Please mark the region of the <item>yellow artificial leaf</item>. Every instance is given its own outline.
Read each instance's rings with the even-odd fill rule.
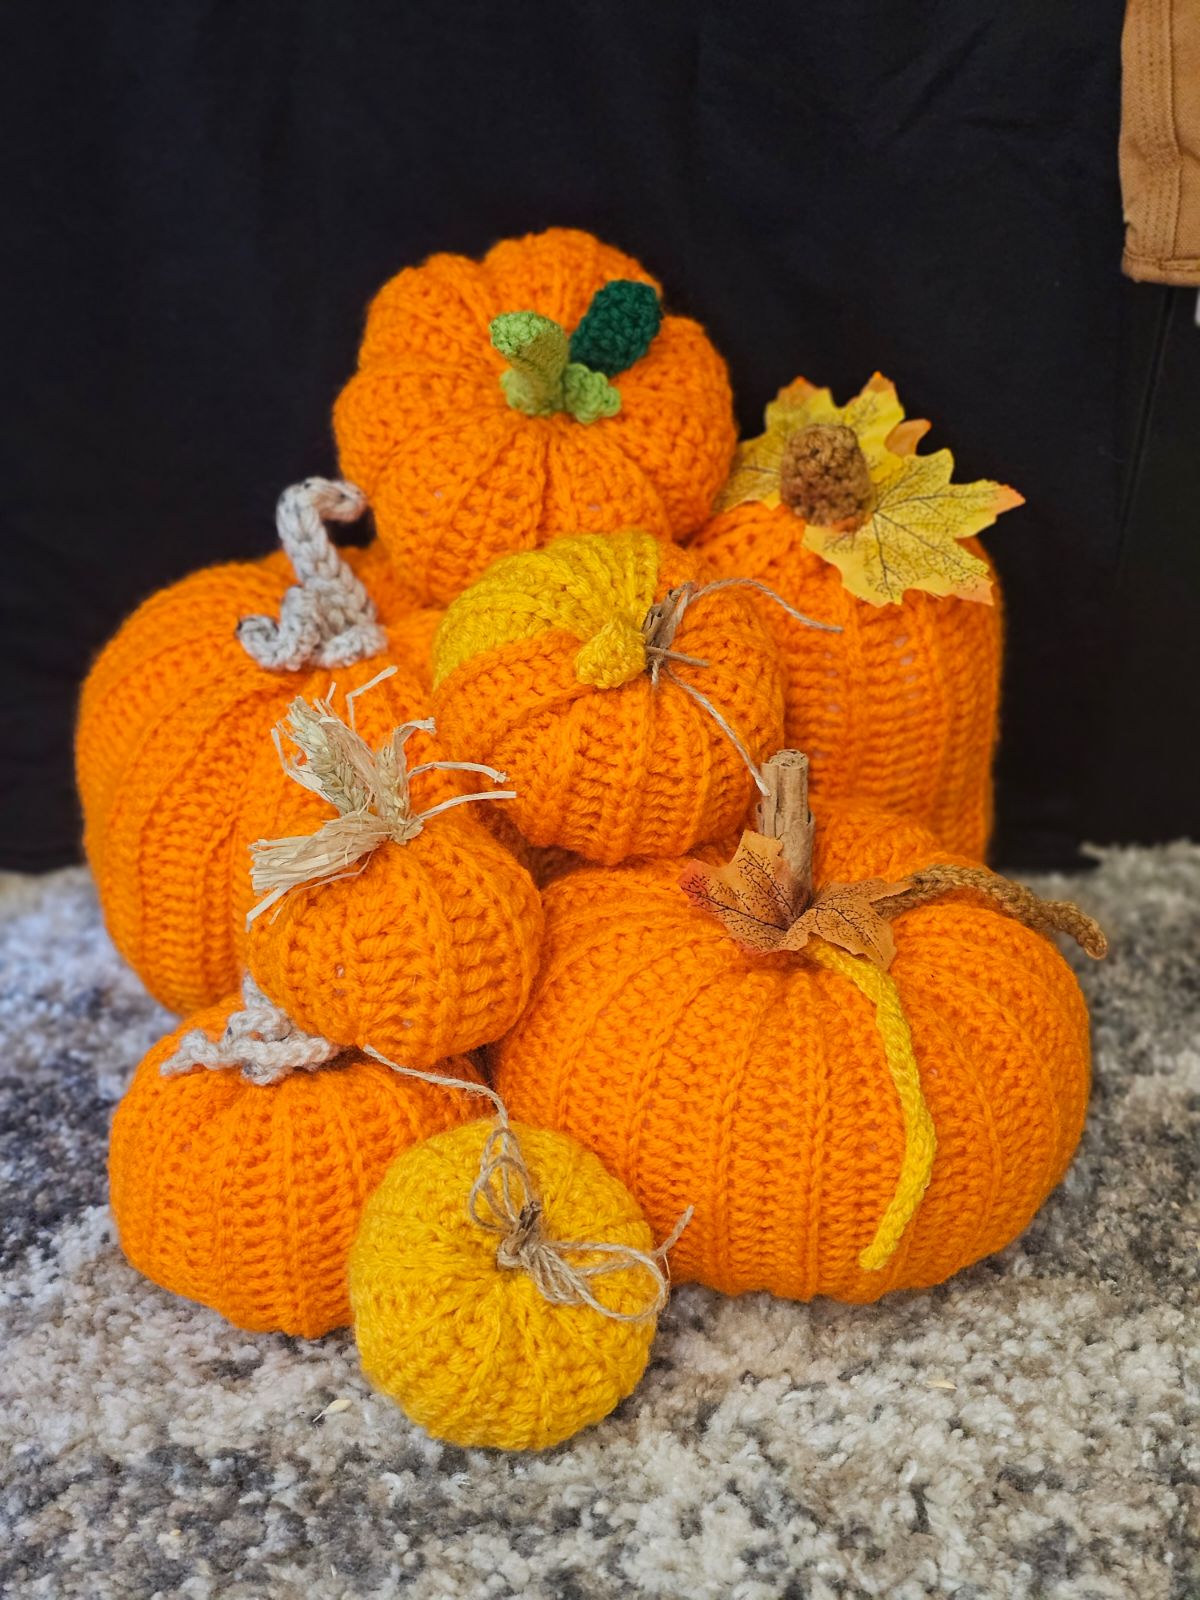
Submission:
[[[913,451],[930,426],[917,418],[907,422],[893,383],[877,372],[848,404],[839,408],[828,388],[818,388],[802,377],[787,385],[765,409],[765,433],[739,444],[728,481],[717,500],[718,512],[750,500],[773,506],[780,504],[780,463],[788,439],[802,428],[815,425],[842,425],[853,429],[867,462],[873,481],[881,481],[899,470],[903,456]]]
[[[889,922],[875,908],[875,903],[899,894],[908,886],[906,881],[892,884],[876,878],[853,884],[830,883],[822,889],[805,912],[794,922],[779,947],[791,951],[801,950],[811,937],[818,937],[856,956],[865,956],[883,971],[887,969],[895,954],[894,938]]]
[[[991,525],[999,513],[1023,503],[1023,497],[1010,488],[984,479],[970,484],[952,484],[953,458],[946,449],[927,456],[909,455],[900,460],[900,469],[878,485],[876,505],[860,528],[844,531],[810,525],[805,530],[804,546],[840,568],[845,586],[855,597],[877,606],[899,602],[907,588],[989,604],[992,600],[990,572],[985,562],[958,543]]]
[[[733,860],[717,866],[689,860],[679,884],[693,905],[717,917],[737,944],[743,949],[761,952],[779,950],[803,903],[793,876],[782,856],[782,842],[748,830],[743,833]]]

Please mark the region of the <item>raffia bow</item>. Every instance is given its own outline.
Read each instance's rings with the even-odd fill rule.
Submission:
[[[360,872],[372,853],[385,842],[408,843],[437,815],[464,803],[515,798],[515,790],[497,789],[455,795],[421,812],[412,811],[410,782],[430,770],[450,770],[477,773],[503,785],[506,774],[480,763],[434,760],[409,768],[404,748],[415,732],[435,733],[433,719],[416,720],[397,727],[378,749],[373,751],[354,726],[354,699],[396,672],[394,665],[346,696],[350,721],[340,718],[332,706],[334,688],[324,700],[294,699],[286,718],[272,732],[284,771],[296,782],[325,799],[338,812],[312,834],[257,841],[251,847],[253,888],[264,896],[247,915],[247,926],[296,887],[333,882]],[[300,754],[285,755],[281,736],[288,737]]]

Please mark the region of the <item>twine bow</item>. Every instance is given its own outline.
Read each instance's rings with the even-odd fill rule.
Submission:
[[[361,872],[373,851],[389,840],[403,845],[418,836],[431,818],[456,806],[477,801],[515,798],[515,790],[496,789],[455,795],[419,813],[411,810],[410,781],[431,770],[475,772],[501,784],[506,781],[504,773],[480,763],[440,760],[428,761],[409,768],[404,749],[415,732],[435,733],[433,719],[418,720],[399,725],[378,750],[372,750],[354,726],[354,699],[396,672],[394,665],[346,696],[350,721],[341,719],[332,707],[333,686],[327,698],[310,703],[298,696],[292,703],[287,716],[272,732],[285,774],[324,799],[338,812],[312,834],[257,841],[251,847],[253,888],[264,896],[247,915],[247,926],[296,887],[332,882]],[[288,757],[284,752],[280,735],[285,733],[301,754]]]
[[[711,594],[730,587],[748,587],[757,590],[805,627],[840,634],[842,627],[814,619],[791,606],[775,591],[759,580],[745,577],[728,577],[701,584],[689,580],[669,591],[663,600],[650,607],[642,626],[648,674],[655,685],[663,676],[695,701],[716,723],[733,745],[749,771],[760,793],[766,797],[769,791],[761,772],[737,732],[709,698],[693,685],[682,679],[674,670],[674,663],[701,668],[711,665],[708,661],[677,652],[672,647],[677,632],[689,607],[697,601]]]
[[[666,1257],[690,1222],[694,1208],[688,1207],[662,1244],[651,1252],[605,1240],[560,1240],[547,1233],[544,1209],[502,1099],[491,1087],[399,1065],[368,1046],[364,1054],[404,1076],[488,1098],[496,1110],[496,1121],[481,1150],[480,1169],[467,1198],[467,1212],[476,1225],[497,1237],[496,1262],[501,1268],[525,1271],[548,1303],[564,1306],[586,1306],[615,1322],[638,1323],[654,1319],[666,1304],[671,1289]],[[635,1312],[621,1312],[598,1298],[589,1285],[599,1277],[639,1268],[649,1277],[647,1303]],[[605,1258],[580,1262],[579,1256]]]

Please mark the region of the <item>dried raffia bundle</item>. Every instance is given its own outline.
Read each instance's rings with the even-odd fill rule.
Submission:
[[[1047,933],[1067,931],[1094,957],[1105,953],[1102,932],[1074,906],[1047,902],[951,852],[912,822],[861,807],[827,808],[813,839],[804,756],[784,751],[763,769],[769,795],[730,865],[663,863],[614,871],[580,870],[547,889],[543,965],[526,1014],[494,1053],[495,1083],[516,1116],[576,1136],[628,1185],[656,1230],[691,1202],[695,1218],[672,1256],[674,1274],[731,1293],[762,1288],[787,1297],[872,1301],[893,1288],[930,1286],[1013,1240],[1061,1178],[1082,1131],[1089,1086],[1088,1016],[1076,980]]]
[[[317,1337],[350,1321],[346,1263],[364,1203],[396,1155],[418,1141],[455,1127],[476,1113],[468,1094],[397,1074],[378,1061],[302,1033],[247,980],[242,996],[208,1008],[156,1045],[141,1063],[113,1118],[109,1159],[111,1201],[124,1251],[134,1267],[165,1289],[213,1308],[241,1328]],[[479,1083],[469,1058],[457,1058],[440,1064],[452,1080]]]
[[[502,1100],[485,1086],[464,1082],[455,1087],[489,1099],[497,1112],[493,1120],[467,1122],[400,1154],[367,1204],[350,1259],[350,1285],[356,1337],[366,1375],[433,1436],[461,1446],[523,1450],[549,1448],[605,1416],[634,1389],[646,1366],[659,1314],[669,1294],[665,1255],[688,1224],[686,1211],[658,1248],[637,1202],[594,1156],[563,1134],[512,1123]]]
[[[640,531],[562,537],[541,550],[501,558],[448,608],[434,641],[434,705],[441,737],[452,754],[504,768],[516,793],[509,812],[522,834],[536,846],[555,846],[608,865],[635,856],[676,855],[737,828],[747,811],[755,784],[750,768],[779,744],[782,732],[782,687],[776,652],[743,583],[709,580],[690,554]]]
[[[466,776],[502,785],[505,775],[486,765],[448,761],[441,754],[412,763],[411,743],[435,734],[432,720],[406,722],[372,745],[355,725],[357,703],[346,722],[329,702],[296,699],[275,737],[286,780],[264,837],[252,844],[251,886],[257,902],[247,912],[244,952],[248,969],[266,994],[304,1029],[344,1044],[382,1048],[419,1067],[490,1042],[513,1025],[528,996],[537,964],[543,914],[538,892],[526,868],[467,810],[468,802],[511,801],[512,790],[497,788],[444,794],[447,780]],[[284,755],[283,737],[297,753]]]
[[[255,762],[271,729],[297,695],[327,693],[334,675],[342,692],[351,694],[390,664],[401,667],[378,690],[375,707],[390,726],[427,714],[428,645],[437,616],[402,600],[379,549],[339,551],[330,541],[324,521],[352,521],[365,509],[362,494],[351,485],[313,478],[284,492],[277,512],[282,551],[260,562],[222,565],[195,574],[146,601],[101,653],[84,686],[76,739],[77,773],[85,820],[85,845],[113,941],[157,998],[184,1014],[232,992],[240,976],[230,886],[245,875],[246,845],[257,833],[254,809],[285,783],[279,772]]]
[[[954,484],[951,452],[915,453],[929,423],[906,419],[893,385],[877,374],[847,406],[836,406],[829,392],[797,378],[767,408],[765,433],[741,445],[715,515],[692,546],[719,572],[758,578],[794,606],[840,624],[838,634],[808,631],[777,607],[763,612],[782,655],[787,679],[786,740],[810,756],[814,799],[820,804],[857,798],[918,821],[951,848],[982,858],[990,831],[1003,624],[995,576],[974,536],[1022,498],[996,482]]]
[[[447,604],[502,553],[534,548],[566,528],[600,532],[636,524],[664,537],[694,529],[706,518],[729,466],[736,437],[725,365],[697,323],[662,311],[658,286],[638,262],[581,231],[555,229],[497,244],[480,262],[442,253],[400,273],[381,288],[370,307],[357,372],[338,399],[334,419],[343,471],[366,489],[379,531],[400,576],[424,602]]]

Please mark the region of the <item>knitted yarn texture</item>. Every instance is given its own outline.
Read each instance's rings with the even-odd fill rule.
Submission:
[[[637,261],[577,230],[554,229],[498,244],[479,262],[443,253],[398,274],[379,291],[369,309],[358,369],[336,402],[334,421],[343,472],[366,489],[381,537],[404,579],[424,602],[447,604],[500,554],[534,548],[564,530],[607,531],[633,525],[665,537],[695,529],[705,519],[732,460],[735,431],[726,367],[697,323],[668,313],[651,332],[651,302],[629,303],[638,286],[658,287]],[[512,403],[514,366],[492,340],[496,318],[528,312],[560,329],[574,364],[586,360],[619,405],[606,413],[590,403],[584,423],[556,398]],[[509,355],[527,350],[537,328],[509,329],[517,340]],[[610,368],[632,356],[632,363],[604,378]],[[608,285],[608,301],[593,302]]]
[[[985,853],[992,823],[992,764],[997,740],[1003,628],[998,583],[994,606],[909,591],[899,605],[870,606],[848,594],[837,569],[803,545],[805,523],[787,507],[748,502],[715,516],[690,546],[719,573],[759,578],[797,608],[841,626],[840,634],[806,629],[777,606],[762,607],[763,618],[782,656],[786,685],[786,742],[809,755],[813,798],[819,806],[855,798],[914,819],[953,850],[980,859]],[[984,557],[976,540],[967,547]]]
[[[1089,1086],[1088,1017],[1074,976],[1050,940],[981,902],[954,898],[908,909],[893,922],[897,953],[887,974],[897,990],[937,1143],[928,1182],[902,1232],[862,1263],[902,1189],[913,1137],[878,1020],[878,998],[807,954],[755,954],[738,948],[715,918],[689,904],[679,887],[680,862],[616,870],[579,869],[547,889],[542,969],[525,1016],[493,1053],[496,1086],[516,1116],[573,1134],[630,1187],[654,1229],[665,1231],[688,1203],[695,1218],[672,1253],[673,1275],[732,1293],[761,1288],[786,1297],[872,1301],[893,1288],[930,1286],[1014,1239],[1063,1175],[1082,1131]],[[862,807],[821,810],[814,859],[817,886],[881,878],[892,883],[935,861],[962,864],[914,823]]]
[[[266,831],[260,806],[268,810],[288,783],[270,744],[270,732],[297,694],[324,695],[335,676],[340,695],[368,682],[390,661],[405,668],[371,694],[368,721],[378,712],[389,728],[427,713],[428,647],[439,614],[414,609],[377,546],[341,552],[352,580],[370,590],[379,623],[386,629],[386,651],[349,664],[268,671],[249,654],[237,632],[249,618],[260,635],[263,621],[283,615],[297,590],[294,572],[283,551],[255,563],[229,563],[196,573],[145,601],[102,652],[84,685],[76,736],[76,768],[84,816],[84,841],[111,937],[152,993],[173,1011],[186,1014],[234,990],[241,975],[234,890],[248,884],[248,844]],[[350,631],[335,630],[329,637],[345,643]],[[311,640],[319,651],[328,642],[323,634]]]
[[[471,813],[508,800],[483,793],[468,807],[458,772],[439,767],[440,751],[429,752],[432,722],[387,729],[370,740],[346,726],[328,705],[297,701],[280,733],[304,752],[289,759],[290,778],[269,814],[260,807],[257,819],[265,825],[254,850],[254,894],[267,886],[274,852],[307,852],[328,863],[325,872],[249,909],[244,945],[247,965],[264,992],[306,1031],[361,1048],[370,1045],[420,1069],[452,1054],[488,1043],[512,1026],[527,1000],[536,970],[542,923],[540,897],[526,869]],[[374,691],[361,697],[355,719],[366,719]],[[407,751],[421,741],[425,759],[410,762]]]
[[[635,1387],[646,1367],[656,1319],[639,1315],[646,1309],[646,1275],[633,1267],[605,1274],[595,1285],[605,1304],[635,1320],[613,1320],[588,1306],[553,1304],[518,1262],[502,1262],[495,1234],[479,1226],[465,1206],[494,1124],[475,1120],[408,1150],[395,1161],[367,1204],[349,1266],[356,1338],[367,1376],[433,1436],[463,1446],[518,1450],[547,1448],[604,1417]],[[562,1134],[517,1124],[514,1129],[542,1204],[544,1226],[554,1238],[607,1241],[652,1255],[654,1238],[633,1197],[590,1153]]]
[[[350,1321],[346,1262],[364,1202],[398,1152],[477,1114],[465,1095],[401,1077],[353,1051],[314,1071],[297,1071],[264,1087],[244,1077],[234,1047],[227,1071],[200,1064],[191,1071],[162,1075],[193,1028],[219,1040],[240,1009],[240,999],[228,999],[202,1012],[154,1046],[139,1067],[113,1119],[109,1159],[111,1200],[124,1252],[136,1268],[165,1289],[214,1308],[240,1328],[317,1337]],[[468,1058],[446,1061],[447,1074],[474,1081],[478,1076]]]
[[[745,760],[759,761],[782,742],[782,685],[776,653],[755,607],[741,587],[703,593],[704,571],[690,554],[639,531],[558,539],[541,550],[503,558],[448,608],[433,645],[435,710],[441,737],[451,754],[504,769],[517,795],[508,808],[520,831],[537,846],[557,846],[609,864],[635,855],[676,855],[738,826],[755,787]],[[699,581],[700,589],[684,608],[667,648],[654,645],[648,614],[669,595]]]

